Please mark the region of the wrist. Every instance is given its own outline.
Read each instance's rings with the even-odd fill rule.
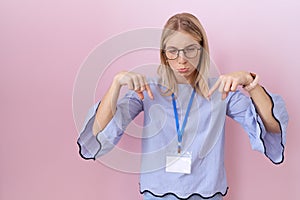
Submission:
[[[259,76],[257,74],[250,72],[249,74],[252,78],[252,80],[249,84],[245,85],[243,85],[243,88],[248,92],[249,92],[257,86],[259,82]]]
[[[124,73],[126,72],[121,71],[123,72],[120,72],[114,76],[113,80],[112,85],[114,88],[121,88],[122,86],[122,79],[124,79]]]

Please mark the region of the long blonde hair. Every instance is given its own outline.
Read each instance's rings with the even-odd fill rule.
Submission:
[[[173,34],[179,31],[186,33],[193,37],[200,44],[202,48],[199,61],[195,75],[190,84],[193,86],[197,93],[207,98],[208,90],[209,60],[209,50],[207,37],[205,31],[200,22],[195,16],[189,13],[181,13],[173,16],[167,21],[164,27],[161,38],[160,47],[160,57],[161,63],[157,71],[161,81],[161,84],[168,89],[163,93],[168,96],[173,92],[177,92],[177,86],[175,76],[167,61],[167,59],[164,53],[164,50],[166,46],[166,40]]]

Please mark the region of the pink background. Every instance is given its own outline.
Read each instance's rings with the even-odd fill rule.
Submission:
[[[286,102],[290,117],[284,163],[276,166],[262,155],[251,150],[247,136],[238,124],[228,119],[227,130],[226,164],[230,189],[225,199],[237,200],[268,199],[276,200],[297,198],[300,178],[299,141],[300,137],[299,114],[299,74],[300,61],[299,57],[300,47],[300,4],[298,0],[283,1],[275,0],[255,0],[249,1],[231,0],[203,1],[199,0],[181,1],[177,0],[151,1],[95,1],[63,0],[59,1],[33,0],[24,1],[2,0],[0,4],[0,53],[1,129],[0,152],[1,156],[0,173],[0,200],[37,200],[70,199],[74,200],[85,199],[141,199],[138,189],[138,175],[118,172],[96,162],[82,160],[79,155],[76,142],[78,133],[74,123],[72,109],[72,92],[76,76],[84,59],[97,45],[113,35],[132,29],[146,27],[162,27],[168,17],[178,12],[187,11],[196,15],[202,22],[206,29],[209,39],[212,57],[223,73],[239,70],[247,70],[257,72],[262,78],[262,84],[272,92],[281,94]],[[98,93],[104,93],[104,88]]]

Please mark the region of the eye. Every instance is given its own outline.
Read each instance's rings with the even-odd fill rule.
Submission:
[[[189,46],[191,47],[186,47],[185,50],[188,54],[188,52],[193,52],[197,50],[198,49],[194,46]]]
[[[171,54],[177,54],[177,52],[178,50],[174,48],[170,49],[167,49],[166,51]]]

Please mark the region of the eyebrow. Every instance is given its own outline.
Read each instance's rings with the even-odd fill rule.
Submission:
[[[198,46],[198,44],[191,44],[184,47],[185,48],[193,46]],[[177,47],[173,46],[168,46],[165,48],[174,48],[179,49]]]

